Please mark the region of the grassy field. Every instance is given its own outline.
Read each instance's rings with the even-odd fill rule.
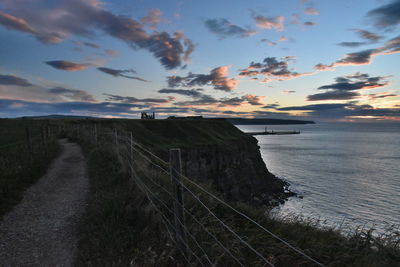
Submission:
[[[185,262],[169,237],[160,214],[156,212],[142,191],[137,188],[121,158],[122,148],[116,149],[112,142],[108,145],[95,146],[82,142],[89,159],[89,172],[92,186],[89,206],[81,228],[82,237],[79,246],[78,265],[83,266],[186,266]],[[300,221],[296,218],[276,219],[266,216],[265,209],[237,202],[230,204],[255,220],[265,227],[327,266],[400,266],[400,235],[398,231],[388,232],[386,236],[374,237],[372,229],[362,229],[346,236],[341,235],[337,230],[322,228],[316,220]],[[241,138],[242,133],[230,132],[229,126],[215,122],[211,131],[207,131],[207,121],[202,124],[185,121],[173,121],[175,134],[163,134],[171,127],[170,122],[150,121],[143,122],[123,120],[111,121],[102,124],[103,129],[116,127],[137,133],[137,139],[147,140],[148,147],[180,146],[206,144],[213,142],[224,142],[233,138]],[[252,224],[195,188],[190,187],[204,203],[212,209],[216,215],[265,256],[276,266],[314,266],[314,264],[256,227]],[[234,251],[240,261],[250,266],[262,266],[262,262],[242,244],[210,217],[207,211],[200,206],[197,200],[185,194],[185,206],[208,230],[216,235],[230,250]],[[186,216],[186,226],[201,244],[208,255],[218,261],[217,266],[233,266],[238,265],[205,232],[198,223]],[[146,182],[158,198],[171,205],[171,200],[160,188],[169,188],[169,177],[153,170],[144,160],[135,159],[135,168],[140,177],[149,177],[159,182],[162,187]],[[184,142],[178,138],[179,131],[187,137]],[[212,131],[214,140],[209,139],[206,135]],[[202,185],[217,195],[209,186]],[[190,246],[196,248],[195,244],[189,240]]]
[[[47,121],[24,119],[0,119],[0,211],[0,217],[3,215],[21,200],[24,190],[32,184],[45,173],[48,166],[52,160],[57,154],[59,150],[58,144],[54,135],[56,130],[55,124],[50,131],[51,138],[47,138],[45,145],[42,141],[41,133],[42,127],[49,126],[51,122]],[[30,152],[28,149],[26,132],[26,128],[30,128],[32,143],[32,148]]]

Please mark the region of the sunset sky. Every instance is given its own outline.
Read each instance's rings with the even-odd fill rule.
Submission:
[[[342,120],[400,120],[400,0],[289,0],[285,1],[259,0],[200,1],[190,0],[171,1],[133,0],[0,0],[0,117],[34,116],[52,114],[65,114],[89,116],[139,118],[141,112],[154,112],[161,118],[169,116],[200,115],[208,117],[243,117],[309,119],[320,121]]]

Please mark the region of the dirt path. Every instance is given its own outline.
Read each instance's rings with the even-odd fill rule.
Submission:
[[[0,266],[72,266],[77,243],[77,226],[80,218],[85,208],[86,197],[89,187],[86,171],[86,162],[80,147],[74,143],[69,143],[64,139],[59,141],[62,147],[62,152],[52,163],[47,172],[39,181],[25,192],[23,200],[12,211],[5,215],[0,224]]]

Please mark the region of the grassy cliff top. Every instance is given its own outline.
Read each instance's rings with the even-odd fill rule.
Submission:
[[[160,149],[165,149],[173,147],[188,147],[198,145],[218,144],[249,137],[230,123],[224,120],[218,119],[184,119],[182,120],[118,120],[115,122],[125,130],[132,133],[136,140],[144,145]]]

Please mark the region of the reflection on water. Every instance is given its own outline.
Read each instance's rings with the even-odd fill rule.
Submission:
[[[300,125],[268,126],[268,130],[301,130],[301,135],[291,135],[255,136],[259,141],[262,156],[269,170],[277,176],[289,181],[292,189],[300,194],[303,198],[291,198],[278,210],[281,215],[292,214],[315,218],[319,218],[328,225],[337,226],[345,221],[353,227],[361,225],[374,226],[379,230],[384,229],[387,224],[400,224],[400,124],[377,124],[324,123],[326,124]],[[236,126],[244,131],[262,131],[265,126],[261,125]]]

